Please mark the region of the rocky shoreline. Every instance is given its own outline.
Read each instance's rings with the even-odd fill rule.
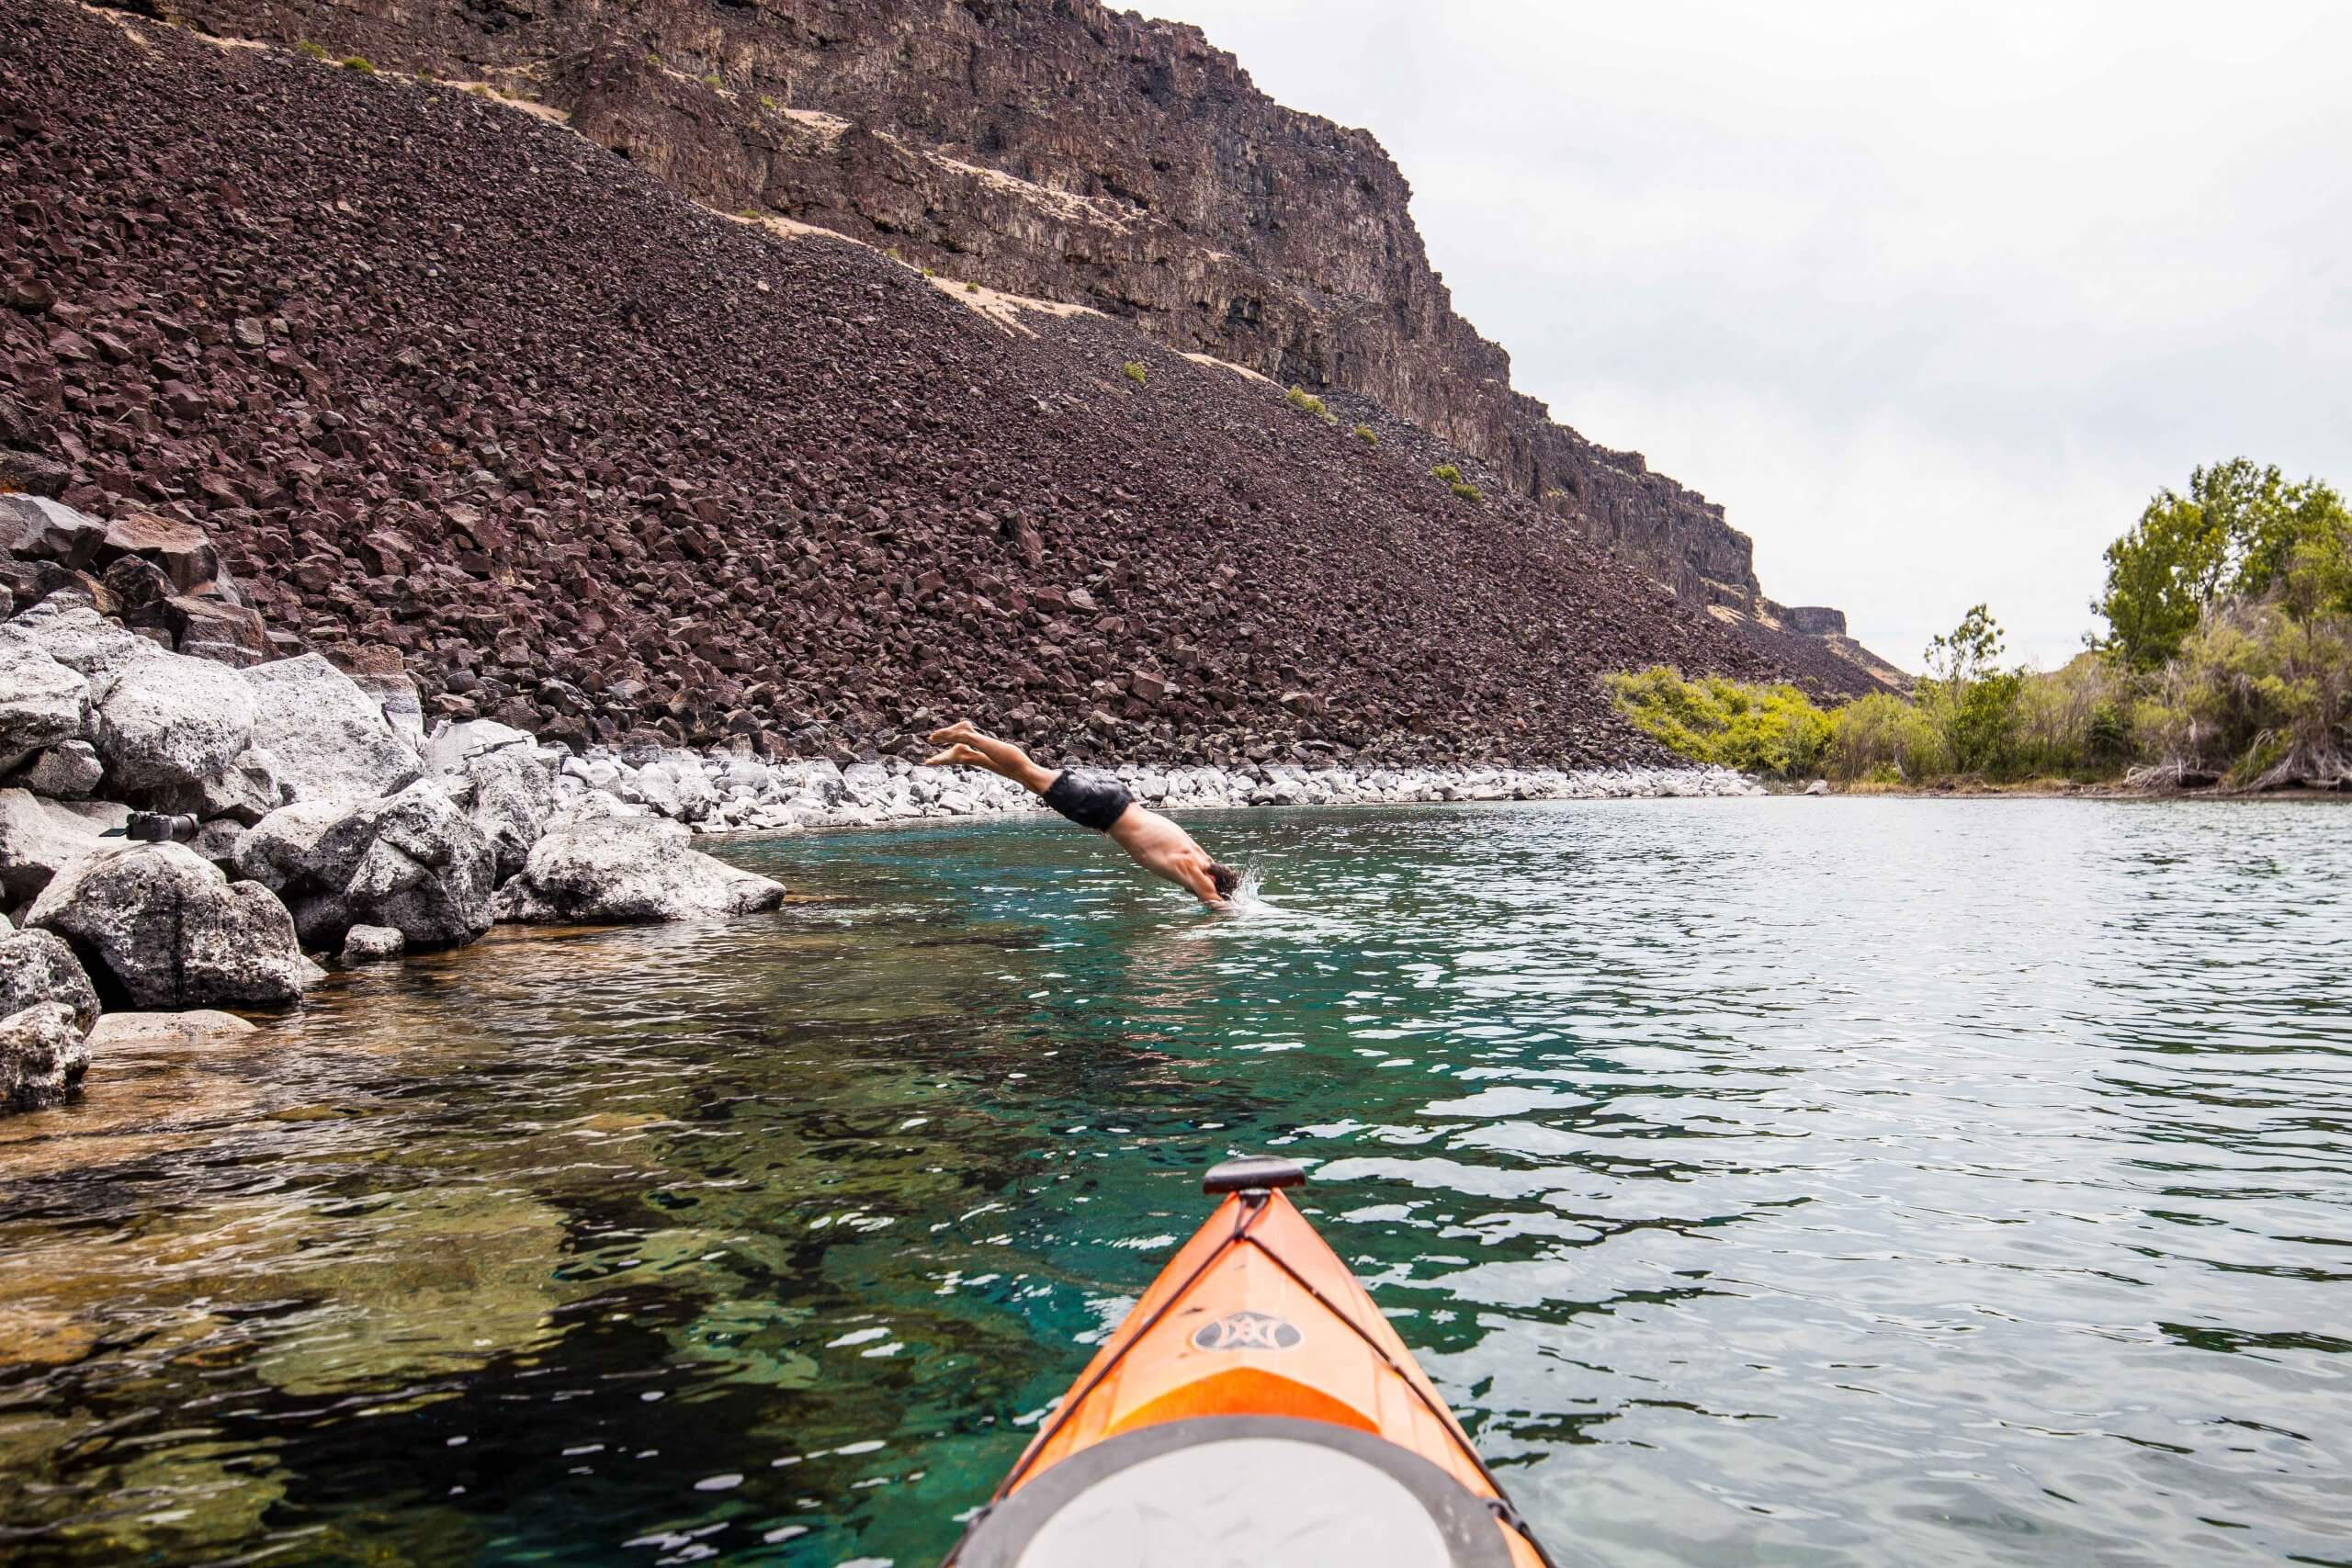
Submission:
[[[269,629],[199,528],[147,513],[100,520],[37,495],[0,494],[0,1110],[31,1109],[66,1098],[84,1077],[103,1014],[288,1007],[324,976],[321,957],[356,963],[477,941],[495,921],[596,923],[720,918],[777,907],[785,887],[692,850],[681,798],[661,810],[583,785],[560,788],[560,753],[499,724],[442,722],[428,737],[416,688],[392,649],[337,647],[338,661]],[[628,774],[645,794],[665,773],[639,767]]]
[[[698,815],[680,815],[695,833],[776,833],[806,829],[890,826],[929,818],[974,818],[1042,812],[1035,796],[1009,782],[966,769],[942,774],[895,758],[840,767],[829,761],[767,764],[727,754],[673,753],[633,768],[615,755],[563,756],[559,764],[568,798],[600,788],[618,800],[670,814],[671,795],[684,776],[700,776],[689,798],[705,800]],[[1238,768],[1127,766],[1091,770],[1116,774],[1142,803],[1156,809],[1192,811],[1260,807],[1728,796],[1763,795],[1763,788],[1739,773],[1712,767],[1573,770],[1478,767],[1358,769],[1266,764]]]
[[[147,1014],[180,1014],[176,1028],[234,1029],[231,1015],[205,1010],[289,1007],[326,974],[322,962],[362,963],[477,941],[495,922],[587,924],[725,918],[777,907],[786,888],[691,849],[694,835],[779,833],[1037,811],[1028,792],[986,773],[925,770],[902,756],[774,761],[742,739],[726,750],[575,748],[490,718],[439,718],[428,729],[416,685],[394,649],[338,644],[319,651],[267,626],[199,528],[144,513],[99,520],[47,497],[0,494],[0,1109],[36,1109],[73,1093],[107,1033],[168,1026]],[[1723,769],[1347,768],[1265,763],[1116,769],[1146,805],[1180,811],[1268,807],[1749,795],[1758,786]]]

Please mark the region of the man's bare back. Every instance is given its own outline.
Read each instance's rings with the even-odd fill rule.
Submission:
[[[1041,767],[1013,743],[982,734],[967,720],[932,733],[930,741],[944,749],[925,760],[928,766],[972,765],[1012,780],[1043,797],[1046,805],[1075,822],[1105,833],[1145,869],[1192,892],[1211,908],[1226,908],[1239,880],[1237,873],[1215,861],[1175,822],[1139,805],[1115,780]]]

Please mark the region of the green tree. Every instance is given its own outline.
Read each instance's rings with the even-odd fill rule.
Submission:
[[[2311,557],[2316,569],[2331,556],[2352,553],[2352,517],[2337,491],[2316,479],[2290,484],[2276,466],[2261,468],[2242,457],[2193,470],[2187,497],[2165,489],[2151,500],[2133,529],[2107,547],[2107,586],[2092,608],[2109,623],[2105,646],[2135,670],[2154,670],[2177,654],[2199,618],[2225,595],[2259,596],[2285,585],[2300,560]]]
[[[2025,677],[2021,670],[2002,671],[1997,664],[2004,649],[2004,633],[1982,604],[1973,606],[1951,633],[1932,638],[1924,657],[1928,674],[1918,684],[1917,700],[1943,735],[1952,765],[1962,772],[1996,772],[2010,761],[2017,722],[2017,709]]]

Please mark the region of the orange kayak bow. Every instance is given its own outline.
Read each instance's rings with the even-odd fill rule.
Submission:
[[[1203,1190],[1224,1201],[1168,1265],[1073,1385],[947,1560],[956,1568],[1538,1568],[1550,1562],[1409,1351],[1347,1268],[1281,1190],[1306,1179],[1296,1164],[1254,1156],[1225,1162],[1207,1173]]]

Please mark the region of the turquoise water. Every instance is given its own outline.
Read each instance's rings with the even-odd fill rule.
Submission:
[[[1269,904],[1229,921],[1200,916],[1074,830],[1043,820],[732,845],[808,897],[734,926],[530,935],[338,980],[303,1013],[231,1050],[101,1061],[82,1106],[0,1123],[0,1554],[19,1562],[931,1563],[1103,1333],[1204,1213],[1195,1174],[1229,1151],[1275,1148],[1315,1165],[1306,1206],[1396,1323],[1564,1563],[2352,1562],[2352,813],[2337,806],[1764,800],[1228,814],[1194,824],[1213,850],[1261,870]]]

